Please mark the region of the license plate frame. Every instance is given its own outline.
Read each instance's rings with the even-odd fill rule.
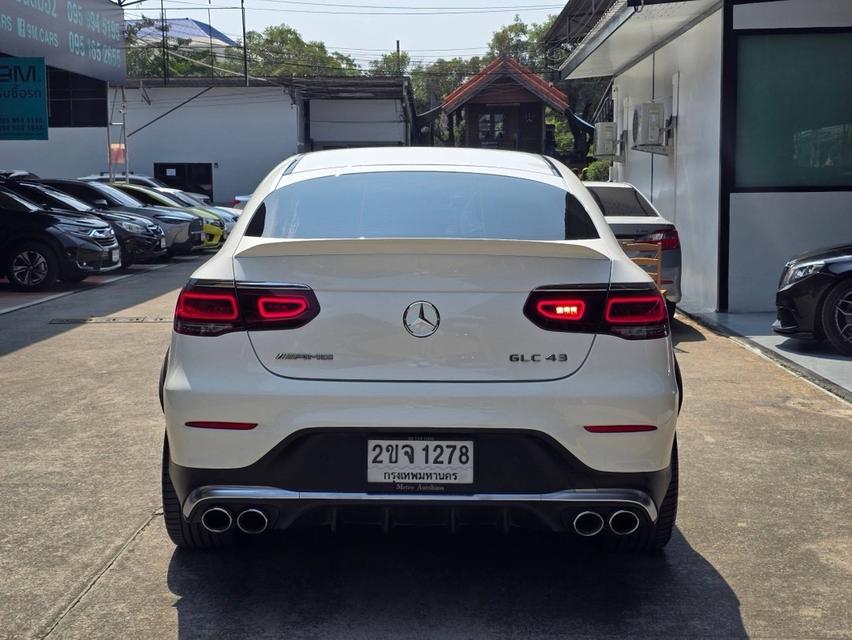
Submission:
[[[368,487],[392,486],[426,490],[437,486],[444,487],[472,488],[475,483],[475,456],[476,444],[474,438],[403,437],[369,436],[365,444],[365,480]],[[378,457],[377,445],[382,447],[382,455]]]

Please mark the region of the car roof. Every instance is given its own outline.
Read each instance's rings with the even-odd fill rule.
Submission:
[[[478,167],[530,172],[550,176],[558,175],[553,166],[544,156],[530,153],[484,149],[428,147],[367,147],[361,148],[319,151],[306,154],[299,159],[292,170],[293,174],[311,171],[318,171],[344,167],[362,167],[396,165],[431,165],[465,167]]]

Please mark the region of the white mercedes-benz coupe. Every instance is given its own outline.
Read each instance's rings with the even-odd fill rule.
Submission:
[[[217,547],[267,531],[310,525],[374,524],[386,529],[406,524],[439,525],[453,531],[468,525],[537,527],[606,541],[617,547],[643,551],[659,549],[669,541],[675,520],[678,488],[675,431],[681,393],[664,300],[645,272],[624,255],[591,194],[566,166],[541,155],[490,150],[422,148],[370,148],[309,153],[288,158],[263,179],[222,249],[195,272],[178,297],[171,345],[160,380],[166,423],[162,476],[165,524],[172,541],[183,547]]]

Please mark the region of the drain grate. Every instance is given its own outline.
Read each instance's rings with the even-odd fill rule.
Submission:
[[[115,324],[138,323],[172,323],[172,317],[127,316],[104,316],[102,317],[72,318],[57,318],[49,320],[49,324]]]

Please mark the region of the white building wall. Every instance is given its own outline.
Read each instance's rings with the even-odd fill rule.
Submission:
[[[366,99],[344,100],[322,100],[312,99],[310,103],[310,136],[315,150],[337,147],[383,145],[407,145],[406,128],[401,100],[380,100]]]
[[[107,128],[86,128],[49,128],[47,140],[19,141],[0,141],[0,169],[16,169],[27,170],[43,177],[75,178],[95,172],[104,171],[107,167]]]
[[[775,310],[774,297],[783,266],[791,258],[806,251],[840,244],[852,240],[852,192],[806,192],[793,193],[778,192],[774,193],[731,193],[730,275],[729,310],[738,312]]]
[[[729,296],[728,310],[734,312],[766,311],[775,310],[774,295],[784,262],[805,251],[852,241],[852,192],[802,192],[732,193],[730,197]],[[734,29],[852,27],[852,0],[786,0],[777,2],[736,5],[734,9]]]
[[[213,163],[213,178],[214,202],[229,202],[236,194],[251,194],[261,179],[277,164],[296,152],[299,126],[299,110],[281,88],[251,87],[219,87],[211,90],[129,137],[128,153],[131,172],[153,175],[154,163]],[[146,87],[144,94],[151,101],[148,105],[141,90],[128,90],[127,130],[129,134],[202,91],[197,87]]]
[[[683,306],[695,309],[715,309],[717,302],[719,191],[721,60],[722,16],[720,10],[615,79],[616,94],[628,131],[632,125],[632,109],[639,103],[653,100],[665,103],[667,117],[673,104],[678,104],[678,120],[673,154],[664,156],[629,150],[625,162],[616,164],[613,178],[633,183],[651,200],[664,216],[676,223],[681,239],[683,262]],[[677,74],[677,94],[675,101],[673,76]],[[625,100],[629,103],[629,110],[624,109]]]

